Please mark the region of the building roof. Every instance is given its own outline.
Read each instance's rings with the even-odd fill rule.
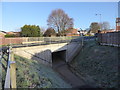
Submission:
[[[7,34],[5,32],[1,31],[0,32],[0,37],[3,37]]]
[[[78,34],[78,29],[70,28],[66,30],[66,34],[70,33],[73,34]]]

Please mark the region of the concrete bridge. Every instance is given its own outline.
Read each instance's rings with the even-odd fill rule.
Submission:
[[[18,55],[29,59],[36,60],[37,60],[46,65],[51,66],[52,66],[52,65],[56,60],[54,59],[60,58],[66,62],[70,62],[74,57],[77,53],[79,50],[81,46],[82,48],[81,42],[82,44],[81,40],[77,41],[73,41],[68,43],[59,43],[55,44],[43,45],[37,46],[25,47],[13,48],[14,53]],[[57,58],[54,58],[55,57]]]
[[[70,62],[75,57],[82,47],[83,45],[83,41],[91,39],[95,39],[94,38],[90,38],[84,37],[86,38],[79,38],[72,40],[69,42],[49,44],[47,45],[30,46],[14,47],[12,48],[13,52],[12,54],[14,55],[13,53],[14,53],[20,56],[30,59],[39,61],[39,62],[49,66],[52,66],[54,70],[56,70],[63,78],[67,82],[74,88],[79,87],[86,86],[86,85],[85,81],[81,78],[77,76],[73,73],[71,71],[69,68],[69,64],[66,63]],[[12,74],[12,78],[11,80],[16,81],[16,80],[13,80],[14,77],[16,79],[14,74],[13,76]],[[10,80],[6,80],[6,81],[10,81]],[[5,47],[6,49],[8,48],[6,47]],[[14,69],[15,71],[15,68]]]

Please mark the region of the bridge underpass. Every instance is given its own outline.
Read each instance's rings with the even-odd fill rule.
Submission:
[[[61,50],[63,51],[52,52],[52,66],[54,70],[60,74],[62,78],[74,88],[79,88],[83,86],[85,86],[85,82],[80,78],[73,73],[70,69],[66,61],[66,50]]]
[[[52,54],[54,55],[58,55],[55,53],[59,53],[63,55],[62,56],[66,55],[66,62],[70,62],[75,55],[76,53],[77,55],[77,51],[79,51],[82,46],[81,46],[80,42],[71,42],[69,43],[64,43],[56,44],[42,45],[38,46],[26,47],[13,48],[13,52],[17,55],[30,59],[35,60],[37,60],[46,65],[51,66],[52,66]],[[64,51],[64,55],[62,54]]]
[[[70,61],[70,58],[72,61],[71,57],[72,59],[78,51],[79,51],[82,46],[81,47],[81,42],[70,42],[72,43],[67,43],[55,44],[45,45],[29,47],[15,48],[13,50],[14,53],[20,56],[30,59],[42,61],[43,60],[48,60],[48,62],[49,62],[53,65],[50,65],[54,67],[52,68],[55,69],[66,81],[72,85],[72,87],[80,87],[85,85],[84,81],[80,78],[78,77],[74,74],[73,74],[69,68],[69,67],[66,62]],[[47,62],[45,61],[41,62],[41,63],[45,64]]]
[[[66,50],[61,50],[63,51],[52,52],[52,67],[55,68],[59,67],[64,64],[66,64]]]

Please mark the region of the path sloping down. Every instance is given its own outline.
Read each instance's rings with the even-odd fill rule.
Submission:
[[[67,64],[63,61],[59,61],[57,64],[57,61],[53,67],[53,69],[59,73],[64,80],[68,83],[74,88],[82,88],[80,87],[85,86],[85,82],[79,77],[77,76],[73,73],[72,72],[69,68]]]

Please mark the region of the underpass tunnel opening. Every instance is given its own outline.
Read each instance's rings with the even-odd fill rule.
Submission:
[[[66,62],[66,50],[61,50],[63,51],[52,52],[52,60],[53,64],[55,63],[62,62],[60,61]]]

